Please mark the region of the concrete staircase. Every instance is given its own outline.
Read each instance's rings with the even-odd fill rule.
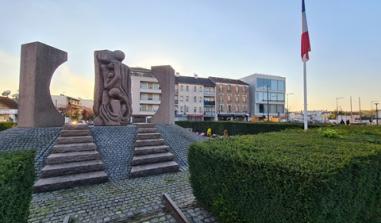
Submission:
[[[130,177],[142,177],[150,175],[154,175],[171,172],[175,172],[179,170],[179,166],[177,162],[174,161],[175,157],[172,153],[168,151],[169,148],[164,142],[160,134],[155,127],[155,125],[150,123],[136,123],[137,129],[137,137],[135,143],[134,155],[131,163],[132,167],[130,173]]]
[[[65,125],[58,138],[51,153],[45,161],[45,165],[41,171],[40,177],[34,185],[34,192],[43,192],[69,188],[77,186],[101,183],[108,180],[107,175],[104,170],[104,166],[99,153],[91,135],[90,130],[87,125]]]

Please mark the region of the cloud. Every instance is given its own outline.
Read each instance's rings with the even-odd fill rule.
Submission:
[[[51,94],[64,94],[73,97],[77,97],[89,99],[93,99],[94,79],[86,77],[86,75],[76,73],[70,68],[68,64],[64,64],[57,68],[55,73],[52,78],[51,84],[50,86]]]

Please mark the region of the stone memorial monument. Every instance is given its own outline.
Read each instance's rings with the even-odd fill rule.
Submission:
[[[131,88],[130,71],[128,66],[122,63],[126,55],[120,50],[113,51],[105,50],[101,50],[99,51],[95,51],[94,55],[95,63],[95,76],[94,99],[94,105],[93,109],[96,116],[94,123],[96,125],[126,125],[130,122],[130,117],[132,113],[131,108]]]
[[[63,51],[42,43],[40,42],[33,42],[31,43],[23,44],[21,48],[20,78],[19,87],[19,100],[18,123],[18,127],[58,127],[64,125],[64,116],[60,114],[54,106],[51,97],[49,88],[52,76],[57,67],[58,67],[67,60],[67,53]]]
[[[161,91],[161,100],[160,105],[157,111],[153,117],[152,116],[151,122],[157,124],[174,124],[175,109],[174,105],[175,87],[175,71],[171,66],[167,65],[161,66],[151,66],[152,75],[158,80]]]

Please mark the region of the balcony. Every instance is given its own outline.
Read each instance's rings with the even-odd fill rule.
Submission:
[[[207,117],[215,117],[216,113],[214,112],[204,112],[204,116]]]
[[[142,100],[141,98],[140,103],[141,104],[147,104],[160,105],[160,101],[158,100],[150,100],[146,99],[148,100]]]
[[[215,101],[204,101],[204,105],[207,106],[207,105],[214,106],[215,105]]]
[[[160,94],[161,93],[161,89],[147,88],[140,88],[140,92],[147,93],[156,93]]]

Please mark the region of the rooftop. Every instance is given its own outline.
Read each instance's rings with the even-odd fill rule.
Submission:
[[[210,80],[215,83],[224,83],[229,84],[246,85],[250,85],[240,80],[233,79],[223,78],[213,77],[209,77]]]
[[[198,85],[202,85],[208,87],[215,87],[215,83],[213,83],[210,79],[204,78],[195,77],[187,76],[176,76],[175,83],[184,83]]]

